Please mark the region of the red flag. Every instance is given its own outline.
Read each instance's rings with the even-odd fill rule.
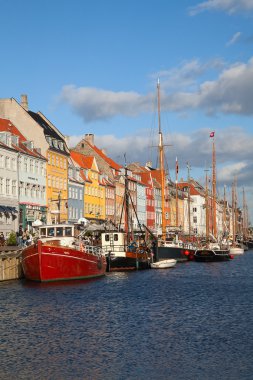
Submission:
[[[179,168],[178,161],[176,157],[176,174],[178,174]]]
[[[215,133],[213,130],[210,134],[211,139],[213,136],[214,138]]]

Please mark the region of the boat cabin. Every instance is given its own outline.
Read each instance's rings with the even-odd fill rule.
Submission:
[[[125,244],[126,234],[122,232],[116,232],[118,231],[111,232],[107,231],[109,232],[103,233],[101,234],[101,238],[102,248],[106,253],[111,252],[111,253],[115,252],[119,253],[120,252],[125,252]]]
[[[39,229],[39,237],[42,238],[47,238],[58,237],[56,238],[63,237],[74,237],[75,235],[75,226],[73,225],[61,224],[63,225],[57,225],[41,226]]]

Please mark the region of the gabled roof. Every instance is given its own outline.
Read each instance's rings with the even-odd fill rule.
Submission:
[[[63,143],[64,151],[59,148],[54,146],[50,146],[50,150],[52,150],[64,155],[69,155],[68,146],[67,148],[66,142],[63,136],[60,131],[58,131],[56,127],[49,121],[44,116],[44,114],[42,118],[42,113],[36,113],[31,111],[27,111],[27,112],[43,129],[45,137],[48,136],[52,138],[53,139],[61,141]]]
[[[204,195],[203,191],[201,191],[197,188],[193,185],[195,184],[190,183],[190,184],[186,181],[182,182],[179,182],[178,185],[179,189],[183,190],[182,189],[189,186],[190,188],[190,195],[199,195],[203,197]]]
[[[10,120],[6,119],[0,118],[0,132],[10,132],[10,133],[19,137],[20,141],[26,141],[26,139],[20,131],[14,126]]]
[[[147,187],[153,187],[153,180],[150,172],[144,172],[140,173],[137,173],[141,175],[142,181]]]
[[[122,166],[118,164],[106,155],[103,152],[103,151],[96,146],[91,144],[86,140],[84,140],[87,145],[91,148],[105,161],[106,161],[109,166],[117,171],[119,171],[122,167]]]
[[[54,138],[64,141],[61,136],[57,133],[56,132],[41,116],[37,113],[31,111],[27,111],[30,116],[44,129],[44,134],[52,137],[53,138]]]
[[[95,163],[96,169],[98,172],[98,169],[95,158],[94,156],[85,156],[84,154],[71,150],[70,153],[71,157],[76,161],[81,168],[88,169],[92,169],[92,167]]]
[[[10,120],[6,119],[0,118],[0,132],[7,132],[11,133],[11,134],[19,137],[19,143],[20,144],[16,145],[12,142],[12,148],[22,153],[46,160],[46,159],[40,152],[36,150],[36,147],[32,150],[28,148],[25,144],[26,141],[28,141],[24,136]],[[1,145],[7,147],[7,145],[2,142],[1,141]]]

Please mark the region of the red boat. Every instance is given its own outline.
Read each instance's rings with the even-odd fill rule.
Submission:
[[[82,239],[80,235],[75,237],[76,227],[73,225],[63,225],[41,226],[39,229],[39,237],[35,243],[23,249],[22,254],[22,265],[25,279],[43,282],[65,280],[88,279],[103,276],[106,270],[106,260],[100,247],[88,245]]]

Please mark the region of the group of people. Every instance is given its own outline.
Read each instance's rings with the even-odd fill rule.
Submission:
[[[20,225],[19,231],[17,233],[17,240],[18,246],[24,247],[29,246],[32,242],[32,237],[28,229],[26,227],[25,231]]]

